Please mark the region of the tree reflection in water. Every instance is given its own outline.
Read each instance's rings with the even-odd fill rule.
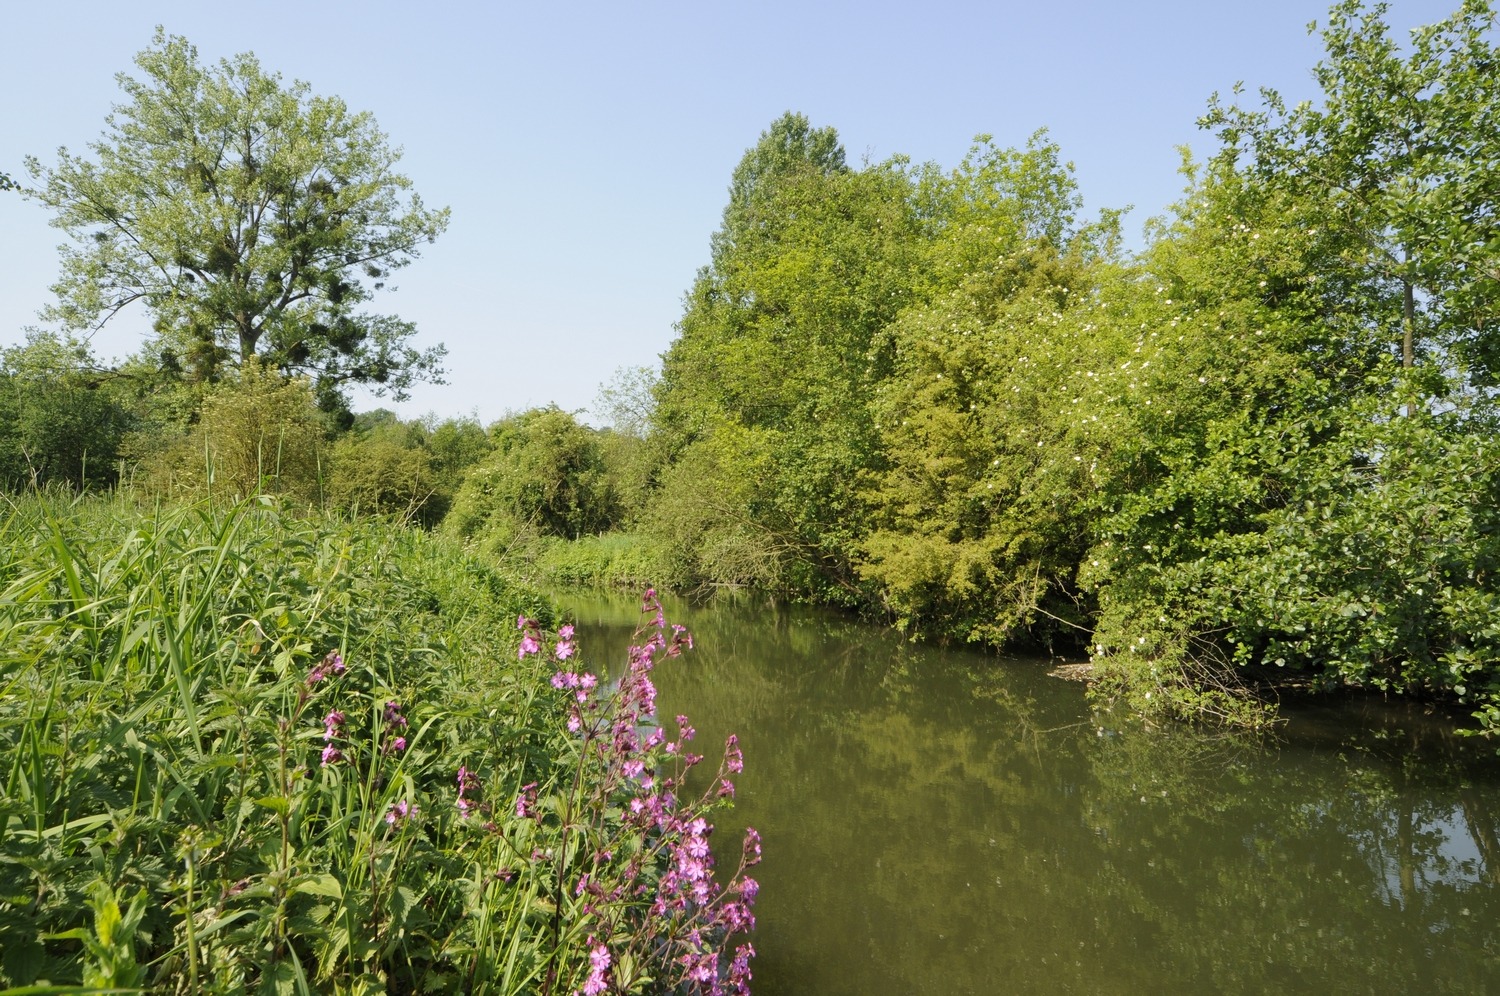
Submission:
[[[1081,686],[1046,676],[1050,665],[914,646],[884,631],[819,613],[719,602],[705,607],[673,606],[672,614],[692,627],[698,650],[659,675],[663,713],[689,713],[706,745],[736,731],[748,760],[735,810],[718,821],[724,843],[750,822],[764,837],[756,993],[1230,992],[1381,991],[1474,992],[1500,988],[1499,774],[1492,745],[1461,738],[1421,709],[1361,700],[1291,708],[1276,741],[1248,741],[1184,729],[1141,729],[1123,717],[1089,711]],[[636,621],[631,601],[570,596],[586,652],[597,663],[618,658]]]

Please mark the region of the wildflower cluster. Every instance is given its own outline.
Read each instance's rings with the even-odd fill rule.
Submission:
[[[734,872],[723,884],[715,878],[709,812],[734,796],[733,777],[744,769],[737,737],[728,737],[723,759],[707,790],[694,794],[687,789],[689,773],[704,759],[688,749],[696,734],[685,716],[678,716],[674,738],[657,721],[653,670],[660,660],[679,657],[693,642],[682,626],[669,626],[653,590],[643,601],[647,621],[636,633],[624,673],[611,683],[571,664],[577,652],[572,625],[560,627],[555,640],[547,638],[536,621],[520,616],[520,658],[546,653],[557,667],[549,682],[565,699],[577,752],[571,787],[549,806],[539,806],[536,781],[521,786],[510,809],[515,819],[529,822],[529,847],[511,844],[516,859],[549,878],[554,908],[551,949],[561,954],[546,976],[545,993],[639,992],[647,983],[694,994],[748,994],[754,949],[741,938],[755,927],[753,909],[759,884],[744,872],[760,860],[760,837],[749,829]],[[477,811],[488,813],[479,776],[464,766],[457,775],[457,810],[465,820]],[[569,951],[584,954],[576,963],[564,963]],[[485,829],[504,835],[491,816]]]
[[[350,754],[355,748],[347,733],[348,712],[341,708],[329,708],[323,717],[323,747],[320,754],[319,766],[326,768],[350,761]],[[383,758],[400,754],[407,750],[409,722],[399,701],[387,699],[381,708],[382,732],[372,746],[373,753]],[[299,693],[295,712],[299,714],[322,691],[339,694],[331,680],[345,675],[347,668],[340,652],[333,649],[307,673]],[[391,804],[383,817],[389,826],[400,827],[418,812],[418,807],[405,798]],[[347,697],[354,693],[349,689],[342,689],[342,696]]]

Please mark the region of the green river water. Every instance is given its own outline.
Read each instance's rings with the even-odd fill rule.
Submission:
[[[738,733],[746,759],[735,808],[717,813],[715,840],[729,860],[747,823],[764,835],[753,990],[760,996],[783,994],[1144,993],[1500,993],[1500,769],[1493,744],[1457,736],[1442,718],[1372,699],[1285,708],[1289,721],[1273,739],[1251,743],[1182,728],[1144,728],[1125,717],[1090,711],[1083,685],[1048,676],[1053,664],[915,646],[886,631],[813,611],[720,603],[705,607],[667,601],[668,616],[692,630],[697,650],[657,670],[661,715],[688,714],[711,767],[726,733]],[[601,670],[620,660],[639,616],[635,601],[574,594],[563,601],[576,616],[586,658]]]

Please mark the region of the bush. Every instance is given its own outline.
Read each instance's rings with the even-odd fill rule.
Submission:
[[[521,545],[540,535],[571,539],[606,531],[617,521],[618,507],[595,433],[577,422],[571,415],[554,407],[529,411],[491,427],[495,450],[468,472],[451,508],[446,527],[452,536],[476,542],[492,556],[502,556],[519,541]]]
[[[252,359],[241,368],[236,380],[215,386],[206,393],[198,422],[184,435],[162,440],[137,436],[132,447],[141,472],[138,484],[158,494],[198,497],[211,495],[234,500],[260,494],[276,494],[308,506],[322,501],[328,429],[326,418],[318,408],[312,385],[304,378],[286,378]]]
[[[95,372],[92,356],[83,342],[34,331],[23,345],[5,349],[0,367],[0,480],[14,488],[30,485],[66,484],[75,488],[114,483],[122,441],[135,420],[125,400],[104,375]]]

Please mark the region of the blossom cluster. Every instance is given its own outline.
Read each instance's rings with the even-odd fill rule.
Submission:
[[[577,652],[573,626],[564,625],[551,640],[533,619],[518,617],[521,658],[544,654],[557,665],[549,684],[567,695],[568,727],[579,739],[579,762],[593,774],[575,779],[579,795],[546,814],[537,808],[535,781],[520,787],[512,809],[517,819],[545,822],[559,840],[558,847],[532,850],[532,861],[554,861],[558,896],[571,897],[569,931],[587,932],[587,963],[576,968],[584,996],[632,989],[633,978],[620,977],[626,966],[646,967],[674,991],[706,994],[748,993],[754,949],[748,942],[733,943],[755,928],[754,905],[760,886],[744,872],[761,860],[760,837],[748,829],[736,869],[725,884],[716,880],[708,812],[735,795],[732,777],[743,771],[744,759],[736,736],[727,737],[723,760],[705,792],[687,792],[688,775],[704,758],[688,749],[697,734],[685,716],[676,716],[676,737],[670,736],[657,719],[657,689],[652,676],[658,661],[677,657],[693,646],[686,628],[669,624],[654,591],[648,591],[643,604],[647,619],[630,647],[623,675],[609,684],[572,663]],[[458,770],[458,813],[466,818],[478,804],[479,780],[466,768]]]
[[[379,756],[386,757],[404,752],[408,745],[407,732],[409,723],[400,704],[394,700],[386,700],[382,708],[382,733],[375,750]],[[338,746],[339,741],[344,741],[346,749],[350,746],[345,728],[348,717],[343,709],[331,708],[323,715],[323,747],[320,754],[320,766],[327,767],[348,761],[349,756],[345,749]],[[339,650],[332,650],[306,674],[298,702],[298,711],[318,695],[317,686],[331,679],[344,675],[347,669]],[[392,804],[385,814],[385,822],[394,827],[402,825],[418,812],[416,805],[404,799]]]

